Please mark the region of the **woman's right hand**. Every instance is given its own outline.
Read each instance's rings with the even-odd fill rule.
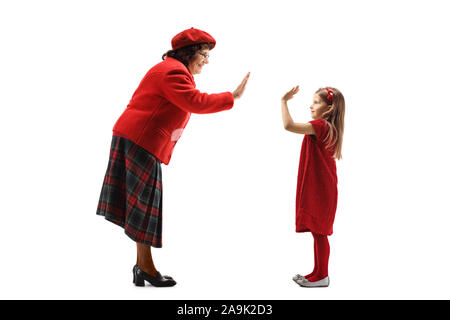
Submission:
[[[287,101],[293,98],[293,97],[297,92],[298,94],[299,88],[299,86],[298,85],[294,87],[289,91],[282,97],[282,101]]]
[[[232,94],[234,99],[237,99],[241,97],[245,89],[250,73],[249,71],[242,81],[235,91]]]

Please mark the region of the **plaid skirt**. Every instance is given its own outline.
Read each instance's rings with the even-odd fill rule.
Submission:
[[[109,161],[100,195],[97,211],[97,215],[102,215],[107,220],[123,227],[125,232],[132,240],[158,248],[162,246],[162,174],[160,161],[150,153],[130,140],[114,135],[112,139]]]

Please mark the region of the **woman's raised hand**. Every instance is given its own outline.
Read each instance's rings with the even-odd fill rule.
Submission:
[[[289,91],[282,97],[282,101],[287,101],[293,98],[293,97],[297,92],[298,94],[299,88],[299,86],[298,85],[294,87]]]
[[[250,73],[249,71],[237,88],[232,94],[233,94],[234,99],[237,99],[241,97],[245,89]]]

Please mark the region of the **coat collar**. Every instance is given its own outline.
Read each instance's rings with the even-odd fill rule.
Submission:
[[[174,58],[170,57],[166,57],[166,61],[167,60],[174,64],[178,65],[182,68],[186,70],[186,71],[189,75],[192,81],[195,83],[194,78],[192,74],[188,68],[180,61]],[[169,59],[171,60],[168,60]]]

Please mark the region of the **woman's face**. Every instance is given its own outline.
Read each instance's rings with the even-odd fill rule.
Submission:
[[[321,118],[323,113],[328,110],[329,107],[327,103],[324,101],[322,99],[318,94],[314,94],[313,98],[313,102],[311,106],[310,105],[311,115],[314,120],[319,119]]]
[[[205,48],[207,49],[200,49],[195,55],[190,62],[188,66],[188,68],[193,75],[196,74],[200,74],[205,63],[206,64],[210,62],[208,61],[209,55],[209,49]]]

